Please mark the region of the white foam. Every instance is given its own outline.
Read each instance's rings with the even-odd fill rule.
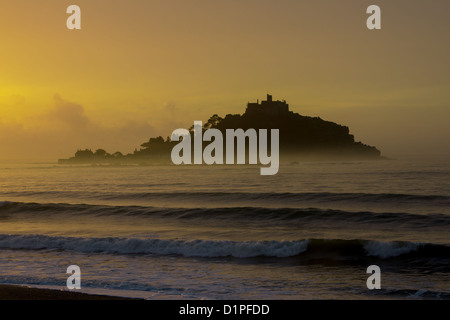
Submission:
[[[409,253],[416,250],[424,245],[420,243],[413,243],[407,242],[409,243],[397,242],[389,242],[369,241],[364,245],[364,249],[365,249],[368,255],[383,258],[395,257],[400,255]]]
[[[261,256],[282,257],[295,256],[307,250],[309,241],[233,241],[187,240],[120,238],[88,238],[66,237],[56,237],[41,235],[10,235],[0,234],[0,247],[12,249],[26,249],[30,250],[49,249],[69,250],[86,253],[93,252],[100,252],[124,254],[149,254],[168,255],[172,254],[190,257],[222,257],[231,256],[239,258],[245,258]]]

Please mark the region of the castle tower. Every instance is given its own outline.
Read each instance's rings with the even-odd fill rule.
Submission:
[[[271,94],[267,94],[267,100],[262,100],[260,104],[258,99],[256,103],[248,103],[247,105],[246,114],[255,114],[253,115],[262,114],[266,114],[272,116],[278,116],[285,115],[289,114],[289,106],[284,99],[282,102],[278,100],[274,101]]]

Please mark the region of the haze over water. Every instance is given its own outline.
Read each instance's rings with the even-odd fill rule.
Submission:
[[[81,12],[81,30],[67,29],[67,4],[62,1],[1,0],[0,23],[2,46],[0,53],[0,270],[0,282],[65,288],[69,264],[81,267],[83,291],[150,298],[235,299],[450,299],[450,155],[450,44],[448,40],[450,1],[379,0],[369,3],[381,7],[381,30],[367,29],[367,1],[253,0],[240,1],[76,0]],[[98,150],[103,160],[113,156],[118,164],[128,153],[153,151],[149,138],[162,136],[156,144],[164,147],[165,138],[178,128],[188,128],[196,121],[207,123],[211,116],[235,119],[238,126],[248,101],[258,111],[259,99],[271,96],[289,102],[289,111],[300,114],[287,126],[287,111],[275,125],[291,133],[282,137],[317,151],[320,143],[331,148],[362,143],[373,146],[392,161],[307,161],[282,159],[278,174],[262,177],[258,166],[124,166],[57,165],[59,159],[68,159],[78,150],[89,156]],[[381,290],[368,290],[366,267],[375,264],[381,268]],[[271,111],[263,128],[271,128],[275,121]],[[130,160],[141,164],[138,156]]]

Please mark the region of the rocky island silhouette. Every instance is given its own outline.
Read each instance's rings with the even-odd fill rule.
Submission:
[[[289,110],[289,104],[284,100],[273,100],[272,95],[268,94],[266,100],[248,103],[244,114],[228,114],[223,118],[216,114],[210,117],[208,121],[203,124],[203,131],[213,128],[225,133],[226,129],[273,129],[279,129],[279,136],[280,159],[281,163],[288,161],[293,162],[305,160],[348,160],[355,159],[360,160],[365,159],[369,160],[382,159],[381,153],[376,147],[367,145],[355,140],[348,127],[316,117],[304,116]],[[151,138],[132,153],[124,154],[119,151],[111,154],[101,148],[95,151],[90,149],[78,150],[73,157],[66,159],[59,159],[58,164],[142,164],[171,163],[171,151],[178,141],[172,141],[169,137],[165,139],[161,136]],[[193,135],[193,126],[189,130]]]

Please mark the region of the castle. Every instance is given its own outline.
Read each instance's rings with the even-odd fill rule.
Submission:
[[[272,95],[267,94],[267,100],[259,102],[259,100],[255,103],[248,103],[247,105],[246,114],[259,114],[264,113],[268,115],[273,116],[288,115],[290,111],[289,110],[289,106],[285,100],[281,101],[277,100],[273,102]]]

